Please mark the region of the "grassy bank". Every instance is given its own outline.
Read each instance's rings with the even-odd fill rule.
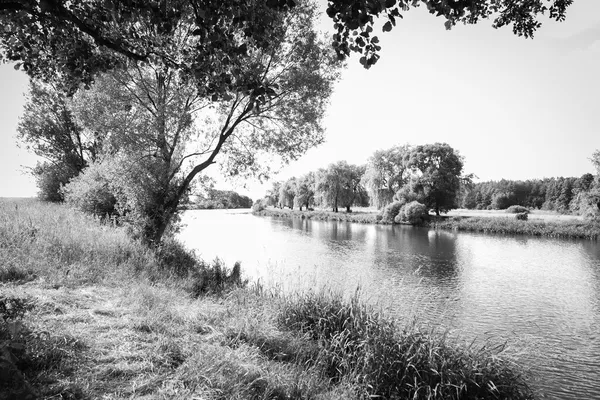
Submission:
[[[597,240],[600,236],[600,223],[577,220],[567,220],[558,222],[554,221],[532,220],[517,220],[513,218],[490,218],[468,217],[454,217],[446,219],[432,222],[429,226],[439,229],[497,234],[518,234],[536,236],[541,236],[559,238],[575,238],[592,239]]]
[[[259,286],[239,287],[223,292],[215,284],[236,275],[223,272],[219,264],[188,266],[189,258],[170,247],[156,255],[130,240],[120,228],[106,225],[62,207],[34,202],[0,202],[0,371],[6,379],[0,380],[0,399],[16,398],[111,399],[125,398],[214,399],[363,399],[372,398],[459,399],[523,399],[533,397],[518,369],[495,351],[477,350],[449,340],[442,335],[423,332],[413,326],[402,326],[356,299],[346,300],[329,293],[285,295],[271,292]],[[208,279],[200,271],[212,271]],[[181,264],[177,272],[168,271]]]
[[[321,220],[338,221],[344,221],[358,223],[381,223],[380,218],[377,218],[378,214],[377,212],[355,212],[347,213],[346,211],[334,212],[322,210],[308,211],[304,211],[285,209],[270,208],[259,211],[252,212],[256,215],[261,216],[292,218]]]

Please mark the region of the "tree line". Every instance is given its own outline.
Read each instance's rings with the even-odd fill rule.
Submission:
[[[600,189],[600,183],[597,176],[587,172],[580,177],[560,177],[540,179],[520,180],[506,180],[482,182],[463,188],[460,201],[461,208],[486,210],[487,209],[497,209],[502,210],[514,205],[518,205],[533,209],[539,209],[556,211],[560,213],[570,214],[587,215],[594,212],[594,202]]]
[[[417,202],[427,209],[432,210],[438,214],[458,207],[458,197],[461,186],[471,182],[472,176],[463,174],[463,157],[447,143],[436,143],[416,146],[404,145],[377,151],[370,157],[366,165],[353,165],[343,161],[331,164],[326,168],[281,182],[275,182],[264,198],[264,203],[271,206],[307,209],[314,207],[330,208],[334,212],[338,212],[341,207],[350,212],[352,206],[365,206],[372,205],[382,209],[394,203],[402,203]]]

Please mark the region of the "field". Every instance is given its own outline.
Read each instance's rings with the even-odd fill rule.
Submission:
[[[507,213],[503,210],[479,210],[455,209],[444,215],[451,217],[467,217],[490,218],[514,218],[514,214]],[[529,220],[554,221],[582,221],[584,220],[583,216],[562,214],[550,211],[542,210],[532,210],[529,215]]]

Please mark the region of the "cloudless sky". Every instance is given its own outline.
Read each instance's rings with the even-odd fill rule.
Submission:
[[[581,175],[593,171],[589,158],[595,149],[600,149],[600,0],[576,0],[568,10],[566,22],[560,23],[545,20],[533,40],[514,36],[510,28],[491,29],[491,21],[482,21],[478,25],[458,26],[449,31],[444,28],[444,20],[428,14],[424,7],[408,11],[393,32],[379,35],[383,49],[378,63],[369,70],[364,70],[356,57],[351,58],[332,97],[325,122],[327,133],[326,143],[308,152],[304,157],[284,168],[275,180],[298,176],[340,160],[363,164],[375,150],[406,143],[415,144],[447,142],[465,157],[465,172],[477,175],[479,180],[520,179]],[[30,196],[35,194],[35,185],[31,178],[20,173],[22,166],[33,166],[36,158],[15,147],[14,138],[27,87],[26,76],[9,65],[0,65],[0,196]],[[258,199],[269,186],[249,181],[247,189],[233,187]],[[324,17],[323,30],[332,22]]]

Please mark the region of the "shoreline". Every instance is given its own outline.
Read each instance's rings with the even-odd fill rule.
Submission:
[[[487,399],[508,398],[519,400],[534,398],[527,371],[515,364],[502,347],[478,349],[446,337],[444,333],[427,331],[389,318],[357,297],[347,300],[326,291],[287,295],[255,284],[249,287],[239,280],[239,264],[228,274],[226,266],[205,263],[173,244],[162,249],[164,258],[125,235],[125,229],[106,224],[61,205],[26,202],[0,201],[0,236],[11,246],[0,246],[0,258],[8,261],[0,267],[0,346],[7,351],[0,353],[0,371],[7,379],[0,383],[0,393],[17,398],[59,397],[80,400],[91,398],[147,398],[292,399],[317,398],[322,400],[382,398]],[[225,289],[219,285],[233,280],[239,282]]]
[[[472,216],[464,215],[433,217],[430,221],[420,226],[443,230],[459,232],[470,232],[499,235],[520,235],[567,239],[579,239],[598,240],[600,236],[600,222],[586,221],[574,216],[569,216],[570,218],[559,219],[559,215],[552,219],[537,215],[533,218],[523,221],[515,219],[514,214],[502,214],[498,212],[491,216]],[[374,212],[357,212],[347,213],[343,211],[336,213],[322,210],[314,211],[303,211],[283,209],[274,209],[271,208],[253,212],[253,215],[286,218],[312,219],[326,221],[342,221],[367,224],[398,225],[382,221],[378,213]]]

